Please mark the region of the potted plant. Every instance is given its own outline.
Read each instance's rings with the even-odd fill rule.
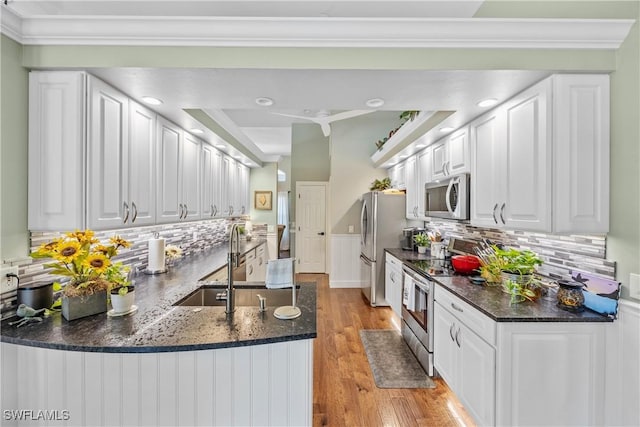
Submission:
[[[481,274],[488,282],[495,283],[501,283],[504,291],[511,295],[511,302],[517,302],[528,300],[535,300],[541,296],[541,289],[538,285],[538,281],[534,275],[536,267],[544,263],[537,254],[529,250],[520,250],[513,248],[502,249],[494,245],[493,250],[481,267]]]
[[[61,300],[53,305],[62,307],[62,314],[65,319],[70,320],[105,312],[107,308],[107,293],[113,288],[124,288],[121,292],[125,294],[130,290],[126,279],[127,267],[118,262],[112,262],[112,258],[117,255],[119,248],[126,248],[130,246],[129,242],[117,236],[112,237],[109,241],[110,245],[102,245],[99,240],[95,238],[92,230],[88,230],[66,233],[64,236],[42,245],[30,255],[34,258],[51,258],[55,261],[45,264],[52,274],[70,278],[66,284],[55,283],[55,290],[62,290]]]
[[[413,237],[414,241],[418,247],[418,251],[421,255],[422,254],[426,253],[426,250],[429,244],[430,244],[430,240],[426,233],[418,233]]]

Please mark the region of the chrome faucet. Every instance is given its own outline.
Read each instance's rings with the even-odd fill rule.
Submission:
[[[229,240],[228,255],[227,259],[228,277],[226,295],[226,308],[225,313],[230,314],[235,311],[233,285],[233,274],[234,268],[239,266],[240,259],[239,244],[239,233],[238,224],[233,223],[230,230]],[[233,247],[235,242],[235,248]]]

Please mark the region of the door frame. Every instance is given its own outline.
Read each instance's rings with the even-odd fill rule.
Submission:
[[[329,229],[330,221],[330,183],[327,181],[297,181],[295,184],[295,195],[299,194],[299,186],[308,185],[315,185],[313,186],[321,185],[325,187],[325,263],[324,274],[328,274],[331,268],[330,261],[330,239],[331,233]],[[295,249],[296,253],[300,245],[298,227],[297,223],[298,223],[300,205],[296,200],[295,208],[296,220],[295,218],[296,225],[294,229],[295,235]],[[298,273],[298,262],[295,262],[295,272]]]

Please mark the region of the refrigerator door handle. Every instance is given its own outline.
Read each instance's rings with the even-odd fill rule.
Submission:
[[[361,230],[361,244],[362,246],[366,245],[367,229],[367,207],[366,200],[364,200],[362,205],[360,222]]]

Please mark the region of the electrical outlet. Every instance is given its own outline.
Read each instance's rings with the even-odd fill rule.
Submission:
[[[12,291],[18,288],[18,279],[15,277],[7,277],[8,274],[12,274],[18,275],[18,266],[11,266],[9,267],[4,267],[0,268],[0,293],[4,293]]]

